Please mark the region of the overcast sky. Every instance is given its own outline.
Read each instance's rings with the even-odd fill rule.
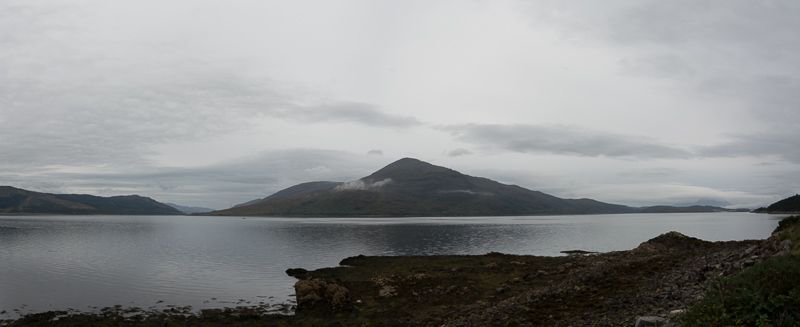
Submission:
[[[467,173],[571,198],[587,197],[626,205],[691,204],[756,207],[797,193],[800,182],[800,1],[741,0],[521,1],[346,1],[208,1],[4,0],[0,2],[0,184],[47,192],[108,195],[139,194],[179,204],[223,208],[264,196],[295,183],[313,180],[347,181],[362,177],[401,157],[413,157]]]

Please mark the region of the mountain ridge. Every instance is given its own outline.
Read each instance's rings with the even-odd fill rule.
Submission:
[[[31,191],[10,186],[0,186],[0,213],[9,214],[119,214],[142,215],[183,215],[180,211],[170,206],[147,197],[136,195],[130,195],[103,197],[86,194],[56,194]]]
[[[347,182],[306,182],[284,189],[264,198],[246,202],[234,207],[209,213],[213,215],[275,216],[364,217],[447,216],[491,216],[628,213],[651,212],[699,212],[728,211],[722,208],[685,208],[665,206],[638,208],[603,202],[591,199],[565,199],[516,185],[502,183],[486,178],[467,175],[449,168],[438,166],[413,158],[402,158],[358,180]]]

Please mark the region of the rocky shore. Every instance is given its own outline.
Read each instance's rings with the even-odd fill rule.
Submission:
[[[579,254],[562,257],[521,256],[492,253],[481,256],[353,257],[341,261],[342,267],[321,269],[309,272],[294,270],[289,272],[300,279],[295,286],[298,304],[297,315],[303,317],[325,317],[324,321],[337,321],[343,324],[451,326],[522,325],[559,326],[633,326],[637,320],[665,322],[702,297],[708,281],[734,273],[772,256],[788,254],[792,244],[774,239],[749,241],[707,242],[672,231],[643,243],[633,250],[598,254]]]
[[[160,326],[169,325],[214,326],[224,325],[275,326],[496,326],[653,326],[676,325],[682,312],[703,297],[711,281],[740,271],[772,257],[789,255],[796,250],[791,241],[776,234],[765,240],[710,242],[686,236],[676,232],[668,232],[641,244],[633,250],[604,253],[593,253],[576,250],[563,257],[524,256],[497,253],[475,256],[352,257],[342,260],[339,267],[315,270],[289,269],[286,273],[299,279],[295,285],[297,304],[295,315],[283,315],[256,308],[239,308],[172,313],[124,314],[118,311],[99,314],[71,314],[41,313],[2,323],[11,326],[46,325],[80,326],[88,324],[97,326],[112,325]]]

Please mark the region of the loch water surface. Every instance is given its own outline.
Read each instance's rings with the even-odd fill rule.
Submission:
[[[194,309],[291,301],[293,278],[284,275],[287,268],[300,267],[308,269],[335,266],[343,258],[356,255],[403,255],[484,254],[492,251],[515,254],[560,255],[560,251],[577,249],[595,251],[627,250],[652,237],[672,230],[707,240],[729,240],[760,239],[768,237],[781,217],[746,213],[692,213],[688,214],[640,214],[606,215],[448,218],[264,218],[175,216],[0,216],[0,313],[0,318],[12,318],[15,314],[72,308],[91,312],[92,307],[122,306],[147,308],[171,305],[191,305]]]

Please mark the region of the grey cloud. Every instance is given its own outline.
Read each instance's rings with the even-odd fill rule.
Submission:
[[[785,72],[777,74],[761,74],[744,77],[734,76],[721,76],[704,79],[696,88],[706,94],[712,94],[731,99],[739,99],[752,110],[753,117],[758,121],[762,121],[771,124],[773,128],[780,128],[787,132],[796,132],[796,122],[800,120],[800,103],[797,98],[797,94],[800,94],[800,70],[794,75],[788,68]],[[800,67],[800,59],[796,64]],[[800,136],[796,134],[796,138]]]
[[[353,122],[362,124],[367,126],[404,128],[421,125],[420,121],[413,117],[401,116],[388,114],[381,111],[375,106],[370,104],[355,102],[340,102],[310,106],[293,106],[280,109],[273,112],[274,115],[304,122]]]
[[[524,153],[546,153],[594,157],[600,156],[613,157],[622,157],[646,159],[653,158],[688,158],[692,156],[690,152],[684,149],[661,144],[653,140],[639,136],[633,136],[562,126],[512,125],[469,124],[443,127],[443,129],[455,135],[458,140],[492,148]]]
[[[800,138],[791,131],[780,133],[767,133],[747,135],[733,135],[731,141],[718,145],[702,147],[698,151],[700,155],[711,157],[735,157],[744,156],[755,157],[774,156],[793,163],[800,164]]]
[[[600,156],[622,158],[650,159],[669,158],[678,159],[701,158],[746,157],[771,157],[780,158],[789,162],[800,164],[800,139],[790,131],[783,132],[740,135],[730,135],[730,141],[718,145],[696,146],[685,148],[662,144],[646,137],[631,135],[626,135],[566,126],[468,124],[443,127],[441,128],[451,133],[459,140],[491,149],[500,149],[508,151],[524,153],[544,153],[593,157]],[[646,171],[632,172],[627,177],[643,178],[657,175],[666,176],[674,171],[661,168],[654,168]]]
[[[744,0],[730,1],[707,0],[701,1],[682,0],[668,2],[652,0],[648,1],[625,1],[626,7],[613,15],[609,31],[611,38],[621,42],[634,43],[649,43],[679,45],[703,41],[718,44],[728,44],[732,46],[756,44],[764,50],[771,48],[779,48],[785,46],[787,41],[796,41],[785,28],[799,25],[793,17],[800,9],[796,2],[790,1],[757,2]]]
[[[372,149],[367,152],[368,155],[372,155],[381,156],[383,155],[383,151],[381,150],[376,149]]]
[[[786,197],[786,195],[797,194],[800,189],[800,169],[796,168],[789,170],[771,172],[766,178],[770,181],[762,183],[767,185],[757,185],[763,190],[762,192],[773,196],[772,201],[767,202],[766,204],[774,202]]]
[[[171,142],[199,141],[222,134],[249,129],[255,117],[275,117],[303,123],[345,122],[378,127],[409,127],[419,123],[415,118],[388,114],[372,104],[331,100],[307,101],[316,97],[298,93],[289,85],[274,83],[267,75],[252,73],[248,64],[215,58],[210,54],[193,52],[191,47],[166,47],[160,43],[182,35],[137,33],[124,24],[121,36],[107,31],[105,24],[115,27],[113,20],[91,16],[104,12],[103,5],[40,3],[13,0],[0,4],[0,135],[1,165],[130,165],[144,162],[154,145]]]
[[[684,59],[677,55],[662,54],[638,58],[624,59],[619,62],[624,70],[634,74],[662,76],[669,77],[688,77],[696,74],[696,69]]]
[[[472,154],[472,152],[470,150],[462,148],[458,148],[448,152],[447,155],[451,157],[456,157],[468,155]]]
[[[615,48],[618,52],[621,68],[626,72],[658,78],[674,80],[677,88],[698,96],[716,95],[726,107],[732,101],[746,105],[758,122],[772,126],[789,127],[800,118],[796,95],[800,93],[800,35],[796,31],[800,30],[800,1],[694,0],[660,1],[656,0],[581,1],[555,1],[543,0],[524,3],[535,23],[559,30],[565,39]],[[720,114],[724,114],[724,109],[719,109]]]
[[[4,141],[0,146],[0,150],[7,155],[6,163],[15,162],[26,164],[130,163],[147,154],[150,146],[169,141],[203,138],[249,126],[247,119],[259,112],[256,107],[248,105],[255,93],[262,93],[244,84],[229,80],[227,87],[221,87],[217,81],[225,76],[208,75],[203,79],[194,81],[164,78],[146,85],[124,85],[118,86],[89,82],[75,82],[67,89],[58,81],[48,85],[44,81],[0,80],[8,88],[0,89],[0,136]],[[279,96],[261,96],[266,102],[280,102]]]
[[[293,103],[293,96],[281,93],[271,86],[247,80],[241,76],[208,72],[188,77],[164,77],[142,84],[135,83],[107,84],[88,82],[74,82],[70,88],[64,88],[61,81],[49,82],[0,76],[0,109],[0,152],[5,154],[5,164],[17,163],[22,165],[39,164],[128,164],[141,161],[153,145],[184,140],[198,140],[251,127],[251,119],[260,116],[278,117],[304,123],[330,123],[349,122],[367,126],[403,128],[420,124],[415,118],[390,115],[382,112],[376,106],[360,103],[339,103],[310,106],[300,106]]]
[[[661,167],[654,168],[648,168],[629,171],[622,172],[617,175],[621,177],[634,180],[656,180],[672,176],[679,172],[677,169]]]
[[[708,45],[738,47],[767,54],[773,49],[779,50],[773,56],[791,55],[789,47],[796,46],[798,41],[791,28],[800,26],[796,19],[800,4],[793,1],[763,1],[733,0],[678,0],[674,1],[642,0],[613,0],[600,3],[592,1],[562,1],[541,0],[537,1],[525,1],[523,5],[537,24],[548,24],[560,29],[564,37],[570,39],[591,37],[626,45],[668,45],[679,49],[683,46],[704,43]]]

